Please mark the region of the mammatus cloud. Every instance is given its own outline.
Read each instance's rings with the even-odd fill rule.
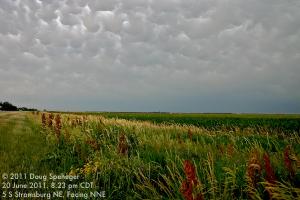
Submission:
[[[300,72],[300,2],[296,0],[255,0],[251,1],[229,0],[125,0],[72,0],[0,0],[0,98],[21,105],[52,109],[135,111],[172,111],[195,112],[300,112],[299,76]]]

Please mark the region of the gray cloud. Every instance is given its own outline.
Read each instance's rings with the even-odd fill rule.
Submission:
[[[229,0],[150,0],[107,0],[103,1],[89,0],[61,0],[57,1],[41,0],[0,0],[0,100],[8,100],[21,106],[32,106],[53,109],[143,111],[224,112],[300,112],[299,76],[300,72],[300,2],[296,0],[255,0],[251,1]]]

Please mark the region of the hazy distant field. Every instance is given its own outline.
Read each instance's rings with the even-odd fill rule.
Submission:
[[[272,199],[300,199],[300,156],[299,115],[248,115],[226,114],[183,114],[149,113],[29,113],[22,112],[8,113],[2,112],[0,116],[0,142],[1,162],[0,167],[1,173],[20,173],[24,177],[17,179],[8,179],[1,177],[3,199],[18,199],[3,197],[13,191],[49,193],[53,197],[55,191],[62,191],[65,198],[71,198],[69,190],[75,194],[81,195],[80,199],[97,199],[91,194],[105,194],[105,199]],[[61,174],[80,177],[75,180],[48,180],[44,181],[24,179],[26,173],[33,173],[37,175]],[[12,188],[12,184],[28,184],[33,181],[41,184],[34,188]],[[92,187],[81,188],[81,183],[91,183]]]

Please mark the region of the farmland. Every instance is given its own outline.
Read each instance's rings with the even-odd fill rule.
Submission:
[[[242,129],[249,128],[253,128],[257,130],[264,129],[275,133],[280,131],[292,133],[293,132],[300,132],[300,115],[294,114],[229,114],[209,114],[187,113],[133,113],[111,112],[87,112],[85,113],[74,113],[80,115],[85,114],[96,115],[100,115],[104,116],[108,118],[118,118],[131,120],[148,121],[158,124],[182,124],[191,125],[203,128],[210,130],[218,130],[222,129],[231,130],[238,128]]]
[[[73,192],[105,191],[105,199],[236,199],[295,199],[300,198],[300,138],[299,133],[300,115],[251,115],[223,114],[179,114],[157,113],[67,113],[17,112],[15,113],[1,113],[0,117],[1,157],[1,173],[33,173],[38,175],[49,174],[61,174],[80,178],[71,181],[67,180],[66,185],[79,183],[83,181],[94,184],[93,188],[68,189]],[[46,184],[50,186],[38,190],[46,192],[53,192],[57,183],[53,185],[47,179]],[[66,198],[68,188],[62,188]],[[10,192],[9,188],[1,188],[5,192]],[[24,184],[25,180],[16,181]]]

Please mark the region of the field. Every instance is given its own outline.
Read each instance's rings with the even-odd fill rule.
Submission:
[[[133,113],[111,112],[107,112],[95,113],[91,112],[89,113],[74,113],[77,114],[82,114],[99,115],[99,114],[108,118],[118,118],[131,120],[150,121],[154,123],[163,124],[184,124],[191,125],[204,128],[210,130],[217,130],[221,129],[232,130],[236,128],[244,129],[249,127],[258,130],[262,128],[272,132],[278,132],[282,131],[291,133],[300,131],[300,115],[292,114],[286,115],[288,114],[209,114],[187,113]]]
[[[7,173],[9,177],[1,177],[1,192],[3,199],[15,199],[7,196],[11,192],[20,192],[37,191],[41,193],[49,193],[54,200],[53,192],[62,191],[65,199],[71,198],[70,192],[81,194],[80,199],[99,199],[90,194],[105,194],[103,199],[221,199],[300,199],[300,115],[253,115],[223,114],[179,114],[157,113],[64,113],[20,112],[8,113],[2,112],[0,116],[0,151],[1,155],[0,174]],[[28,177],[24,179],[24,174],[33,173],[37,175],[52,174],[62,174],[80,178],[73,180],[46,180],[36,187],[19,189],[11,187],[15,184],[28,184]],[[89,183],[92,187],[80,187],[81,183]]]

